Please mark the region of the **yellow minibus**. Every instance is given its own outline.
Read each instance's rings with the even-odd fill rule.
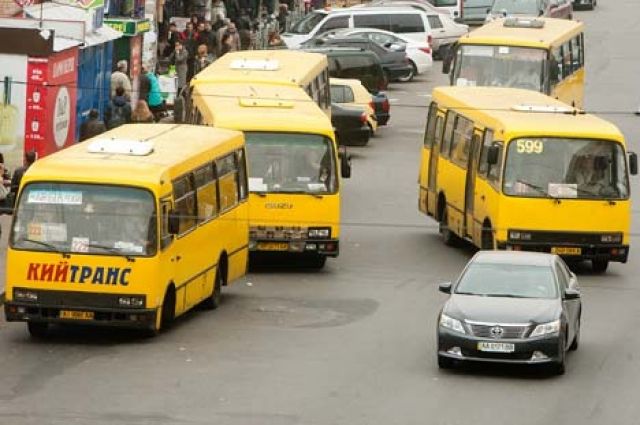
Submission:
[[[452,244],[459,239],[465,239],[483,249],[527,250],[556,253],[568,259],[590,259],[595,272],[605,272],[609,261],[626,262],[629,254],[631,212],[629,174],[637,174],[637,158],[635,154],[627,154],[623,135],[615,125],[595,116],[587,114],[543,94],[523,89],[475,87],[441,87],[434,89],[422,151],[419,179],[419,210],[438,220],[445,243]]]
[[[461,37],[443,61],[443,72],[450,74],[450,85],[465,86],[491,86],[521,88],[538,91],[549,95],[570,105],[582,108],[584,103],[585,65],[584,24],[573,20],[540,17],[535,19],[527,18],[513,18],[499,19],[486,24]]]
[[[324,266],[327,257],[335,257],[339,254],[341,177],[350,176],[348,160],[338,150],[331,122],[325,113],[299,87],[252,83],[215,83],[194,85],[187,107],[187,119],[192,123],[244,131],[246,141],[249,176],[249,199],[250,251],[263,257],[281,253],[300,254],[292,256],[313,267],[320,268]]]
[[[248,218],[246,164],[243,134],[239,132],[198,126],[163,124],[138,124],[122,126],[36,161],[22,178],[7,249],[6,297],[5,312],[7,321],[24,321],[33,337],[45,336],[49,325],[56,323],[112,326],[145,329],[154,334],[171,323],[173,319],[200,304],[213,308],[219,305],[222,288],[245,274],[248,260]]]

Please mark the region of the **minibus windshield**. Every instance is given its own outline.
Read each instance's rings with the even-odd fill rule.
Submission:
[[[29,183],[22,192],[17,208],[11,239],[11,246],[16,249],[73,253],[133,256],[137,255],[146,256],[153,255],[156,250],[156,218],[154,198],[150,192],[145,189],[95,184],[55,183],[38,183]]]

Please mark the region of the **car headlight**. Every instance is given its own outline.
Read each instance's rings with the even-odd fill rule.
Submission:
[[[510,231],[509,234],[509,239],[513,240],[517,240],[528,241],[532,239],[532,234],[527,232],[515,231]]]
[[[602,235],[601,236],[601,242],[604,243],[621,243],[622,241],[622,234],[604,234]]]
[[[18,288],[14,288],[14,290],[13,294],[14,300],[20,301],[37,302],[38,300],[38,296],[37,292],[25,289]]]
[[[556,320],[554,321],[537,325],[529,337],[534,337],[546,335],[559,333],[560,329],[560,320]]]
[[[331,233],[331,229],[327,227],[327,228],[322,227],[324,228],[309,228],[308,233],[308,237],[311,238],[329,238]]]
[[[465,330],[460,320],[450,317],[445,314],[441,314],[440,321],[440,326],[449,329],[453,330],[453,331],[465,334]]]
[[[118,298],[118,303],[120,307],[124,307],[139,308],[145,306],[145,296],[122,296]]]

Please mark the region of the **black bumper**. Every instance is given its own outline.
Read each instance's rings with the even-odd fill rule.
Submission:
[[[365,124],[361,126],[362,127],[345,130],[344,129],[339,131],[337,137],[340,145],[351,146],[362,146],[366,145],[369,141],[370,137],[370,130],[369,125]]]
[[[581,252],[576,255],[565,255],[561,253],[559,255],[567,260],[604,260],[616,262],[626,263],[629,255],[629,245],[623,245],[601,244],[603,245],[587,244],[557,243],[507,241],[498,243],[498,249],[505,250],[520,250],[527,251],[551,253],[553,249],[557,247],[568,248],[579,248]]]
[[[376,122],[377,120],[379,126],[383,126],[387,124],[390,118],[390,112],[377,111],[375,112]]]
[[[389,66],[385,67],[385,72],[387,73],[389,80],[393,81],[397,80],[401,78],[408,77],[411,73],[413,71],[411,65],[407,64],[405,65],[393,66]]]
[[[31,322],[69,324],[116,327],[136,329],[151,329],[155,327],[157,313],[156,309],[128,309],[98,308],[90,306],[73,306],[37,304],[37,303],[6,302],[4,306],[5,315],[7,322]],[[94,318],[90,320],[64,319],[60,317],[62,310],[67,311],[72,311],[89,312],[93,313]]]
[[[542,364],[560,361],[560,346],[559,335],[555,335],[536,338],[516,339],[498,339],[482,338],[454,332],[440,327],[438,331],[438,355],[461,361],[470,361],[518,364]],[[478,350],[478,342],[495,342],[514,343],[515,351],[511,353],[492,353]],[[532,359],[534,351],[542,352],[547,358]],[[461,355],[454,354],[448,351],[455,347],[460,347]]]
[[[249,251],[253,253],[286,254],[305,254],[303,255],[315,254],[330,257],[337,257],[339,254],[339,240],[335,239],[317,239],[295,240],[280,240],[272,239],[268,240],[258,239],[256,240],[251,240],[249,244]],[[261,244],[273,244],[287,244],[287,249],[260,249]]]

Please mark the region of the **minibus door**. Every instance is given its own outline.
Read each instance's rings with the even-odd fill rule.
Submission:
[[[477,176],[477,171],[482,141],[482,132],[476,128],[474,131],[470,146],[465,188],[465,218],[464,235],[470,238],[473,238],[475,229],[474,213],[475,184]]]
[[[427,209],[430,214],[435,214],[437,199],[437,176],[438,160],[440,153],[440,149],[442,142],[442,138],[444,122],[444,115],[438,110],[436,121],[434,142],[430,152],[429,163],[427,187]]]

